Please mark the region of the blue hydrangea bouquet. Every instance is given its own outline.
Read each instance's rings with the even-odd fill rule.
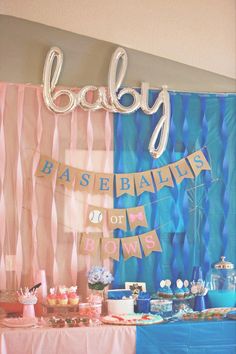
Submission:
[[[114,278],[113,277],[111,273],[103,267],[97,266],[93,266],[90,270],[88,274],[88,285],[90,289],[101,290],[102,290],[112,282]]]

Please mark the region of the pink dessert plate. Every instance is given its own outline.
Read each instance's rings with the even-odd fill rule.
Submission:
[[[6,327],[14,328],[23,327],[32,327],[36,325],[37,323],[37,319],[35,318],[4,318],[0,323],[2,325]]]

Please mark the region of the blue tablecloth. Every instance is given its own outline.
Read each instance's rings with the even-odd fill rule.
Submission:
[[[201,353],[212,354],[236,354],[236,321],[229,321],[191,322],[179,322],[146,326],[137,326],[136,333],[136,354],[177,354],[188,353],[197,354]]]

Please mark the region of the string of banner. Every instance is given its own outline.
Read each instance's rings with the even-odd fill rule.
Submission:
[[[35,176],[51,179],[57,174],[57,184],[62,184],[67,188],[95,194],[108,194],[112,196],[116,192],[116,198],[126,193],[133,196],[140,195],[144,192],[148,192],[155,193],[155,186],[157,191],[161,189],[165,186],[174,187],[174,179],[178,185],[185,179],[189,178],[192,179],[198,176],[202,170],[212,170],[206,158],[201,149],[173,163],[172,163],[159,168],[136,173],[122,174],[98,173],[79,169],[54,160],[47,156],[41,155]],[[114,185],[116,190],[114,192]]]
[[[84,255],[94,256],[100,246],[101,256],[102,259],[111,258],[118,261],[120,256],[120,244],[122,245],[123,255],[124,259],[126,260],[132,257],[142,258],[141,245],[143,250],[145,257],[149,255],[155,251],[162,252],[162,250],[158,236],[155,229],[150,231],[139,235],[131,236],[123,238],[116,238],[102,237],[102,233],[82,233],[81,236],[79,248],[79,252]]]
[[[51,179],[56,175],[57,184],[64,185],[66,188],[93,193],[113,195],[114,179],[116,187],[116,197],[120,196],[126,193],[132,195],[139,195],[145,192],[155,192],[155,186],[158,191],[165,186],[174,187],[173,177],[177,183],[181,183],[185,178],[193,178],[199,175],[202,170],[212,170],[201,149],[184,158],[161,168],[136,173],[124,174],[118,174],[96,173],[89,171],[81,170],[71,166],[61,163],[43,155],[40,158],[36,172],[36,176]],[[120,252],[120,242],[122,245],[123,255],[125,260],[131,257],[142,258],[141,246],[146,257],[154,251],[162,251],[156,230],[152,230],[145,233],[125,238],[113,238],[101,237],[101,233],[82,233],[79,248],[81,254],[93,256],[100,245],[102,259],[109,258],[119,260]],[[130,229],[134,229],[138,226],[148,227],[147,222],[144,205],[133,208],[123,209],[108,209],[96,206],[88,205],[86,225],[103,229],[106,224],[109,230],[121,229],[122,230],[127,230],[127,216],[129,223]]]

